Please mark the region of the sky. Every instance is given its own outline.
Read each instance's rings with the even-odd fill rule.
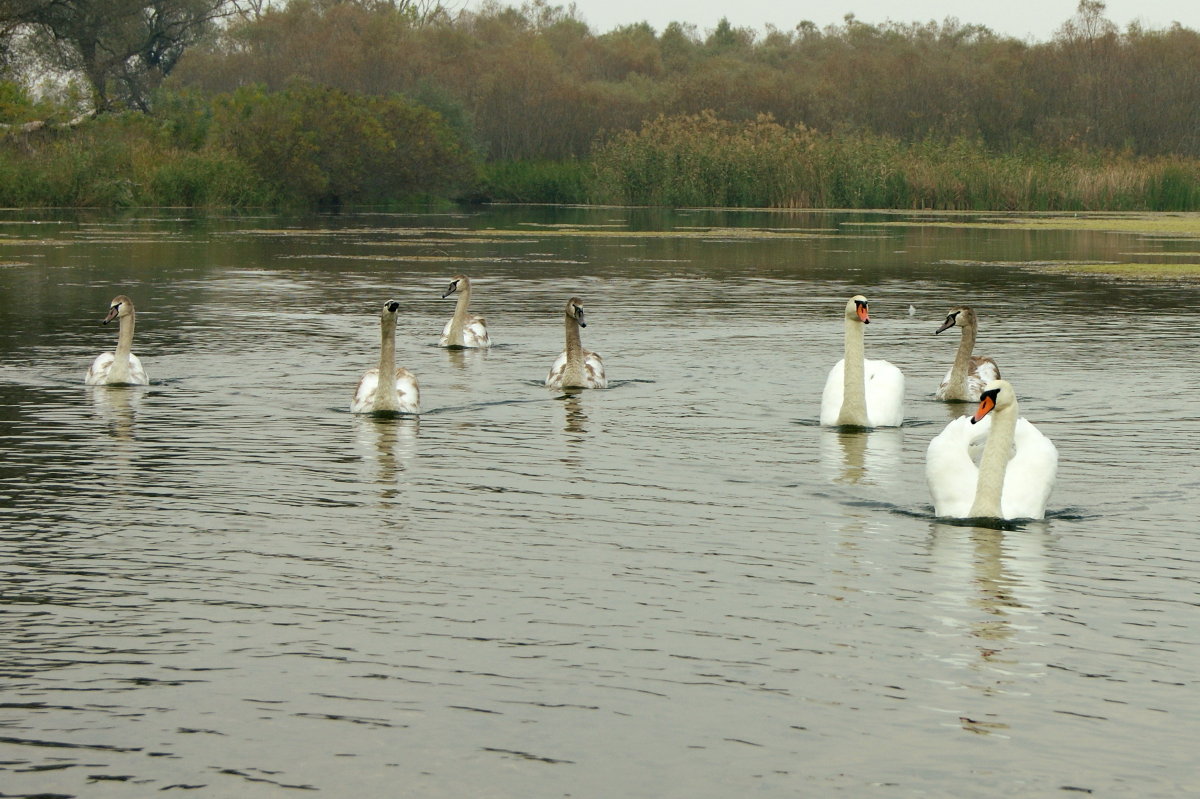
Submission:
[[[951,15],[963,23],[983,24],[999,34],[1037,41],[1049,41],[1061,24],[1074,15],[1079,0],[1010,0],[982,2],[969,0],[764,0],[573,0],[579,16],[594,33],[603,33],[616,27],[646,21],[660,33],[671,21],[693,23],[702,35],[714,27],[723,16],[735,26],[763,30],[767,22],[782,30],[791,30],[799,21],[810,20],[820,28],[841,23],[848,12],[864,23],[942,21]],[[1130,22],[1138,21],[1147,29],[1162,29],[1177,21],[1185,27],[1200,31],[1200,0],[1107,0],[1105,16],[1123,31]],[[572,0],[548,0],[549,5],[569,6]],[[521,6],[520,0],[500,0],[501,5]],[[468,0],[466,8],[478,7],[478,0]]]

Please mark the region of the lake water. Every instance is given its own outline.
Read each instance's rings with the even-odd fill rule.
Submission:
[[[1123,283],[1016,268],[1011,262],[1196,259],[1197,240],[930,224],[974,219],[896,214],[666,212],[619,209],[500,208],[449,214],[369,214],[314,218],[186,217],[170,211],[107,216],[6,213],[0,218],[0,662],[0,795],[12,797],[282,796],[391,797],[1063,796],[1178,796],[1200,792],[1200,552],[1197,383],[1200,286]],[[1023,413],[1059,446],[1059,477],[1046,521],[986,529],[936,521],[923,476],[925,445],[962,407],[931,399],[958,346],[958,332],[932,335],[950,308],[963,303],[980,313],[980,345],[1016,387]],[[859,291],[872,303],[866,354],[891,360],[907,374],[907,423],[898,429],[845,433],[817,425],[823,379],[841,352],[843,303]],[[420,419],[353,417],[347,407],[359,376],[377,360],[379,307],[399,300],[398,360],[421,379]],[[146,388],[85,388],[84,370],[117,334],[99,322],[117,293],[130,294],[139,310],[135,346],[153,381]],[[562,306],[576,294],[588,309],[583,344],[604,356],[611,387],[563,396],[540,385],[562,345]],[[443,351],[435,342],[454,305],[440,295],[455,272],[474,278],[474,311],[488,316],[492,351]]]

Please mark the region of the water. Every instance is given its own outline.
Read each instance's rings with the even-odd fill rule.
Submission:
[[[1129,260],[1125,254],[1195,250],[1195,242],[1111,234],[897,225],[908,215],[673,213],[609,209],[494,209],[474,213],[289,219],[8,215],[0,228],[0,588],[3,594],[0,795],[143,797],[170,790],[189,796],[684,797],[772,796],[1177,796],[1197,790],[1200,545],[1197,540],[1196,285],[1133,285],[1016,269],[1000,261]],[[1060,473],[1047,521],[993,529],[935,521],[922,471],[925,444],[962,408],[931,400],[957,346],[957,333],[932,335],[949,308],[969,302],[980,311],[980,344],[1015,385],[1025,414],[1059,445]],[[857,291],[872,301],[866,351],[906,371],[908,420],[902,429],[847,434],[817,426],[821,385],[841,349],[841,307]],[[402,303],[397,359],[422,380],[420,420],[352,417],[347,407],[359,375],[377,358],[379,306],[389,298]],[[135,346],[154,382],[137,389],[84,388],[86,365],[116,337],[100,320],[115,293],[130,294],[139,309]],[[540,386],[562,344],[561,307],[578,294],[588,310],[584,344],[605,356],[611,388],[562,396]],[[434,345],[454,303],[439,296],[453,273],[469,273],[497,344],[490,352],[447,352]]]

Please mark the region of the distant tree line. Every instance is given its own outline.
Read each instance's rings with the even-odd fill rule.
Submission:
[[[1200,34],[1187,28],[1117,30],[1099,0],[1083,0],[1048,42],[1024,42],[963,22],[865,24],[852,16],[823,30],[809,22],[760,34],[722,21],[709,32],[676,22],[659,32],[642,23],[596,34],[569,9],[534,0],[516,8],[492,2],[472,11],[452,12],[436,0],[0,0],[0,203],[140,203],[377,202],[416,196],[485,196],[527,200],[753,204],[892,204],[935,207],[1104,205],[1191,207],[1200,154]]]
[[[997,35],[985,27],[957,22],[871,25],[848,16],[843,24],[821,30],[809,22],[759,35],[723,20],[708,33],[676,22],[659,33],[642,23],[596,35],[568,9],[538,1],[516,8],[491,3],[476,11],[415,17],[410,9],[377,0],[292,0],[279,8],[225,28],[218,37],[190,51],[177,69],[174,84],[223,93],[251,83],[281,89],[294,76],[368,96],[398,92],[467,118],[480,147],[492,159],[556,159],[586,156],[602,134],[635,128],[660,115],[692,115],[710,111],[723,120],[750,121],[765,113],[783,125],[800,124],[823,132],[864,131],[910,141],[967,137],[1000,151],[1025,146],[1055,149],[1089,147],[1147,155],[1200,156],[1200,33],[1183,28],[1120,31],[1104,17],[1104,3],[1084,0],[1051,41],[1033,44]]]

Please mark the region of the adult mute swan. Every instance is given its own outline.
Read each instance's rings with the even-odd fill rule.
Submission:
[[[452,318],[446,323],[439,342],[441,347],[487,348],[491,345],[484,317],[471,315],[468,311],[471,295],[471,283],[467,276],[459,274],[452,278],[448,288],[442,295],[443,300],[457,292],[458,298]]]
[[[365,413],[385,411],[419,414],[419,387],[417,379],[411,372],[395,365],[395,336],[399,303],[395,301],[389,301],[384,304],[380,318],[381,348],[378,368],[367,370],[361,378],[351,404],[351,413]]]
[[[1057,469],[1057,450],[1052,442],[1019,414],[1017,399],[1011,385],[1006,380],[996,380],[985,385],[978,408],[973,416],[962,416],[952,421],[929,444],[926,455],[926,474],[937,516],[961,518],[1042,519],[1054,483]]]
[[[131,352],[135,323],[135,309],[132,301],[126,295],[119,295],[111,301],[108,313],[103,320],[103,324],[107,324],[115,318],[119,320],[118,340],[115,352],[104,352],[97,356],[89,368],[85,378],[85,385],[149,385],[149,379],[139,358]]]
[[[580,339],[580,327],[587,327],[582,302],[578,297],[572,297],[566,304],[564,317],[565,331],[565,348],[552,365],[545,382],[546,387],[554,389],[575,388],[607,388],[607,383],[603,362],[599,355],[583,348]]]
[[[901,425],[903,419],[904,376],[899,369],[887,360],[864,359],[864,326],[870,322],[868,303],[863,295],[856,295],[846,303],[844,318],[844,358],[834,365],[828,376],[822,396],[820,421],[822,425],[833,426],[886,427]]]
[[[950,401],[978,402],[983,389],[989,382],[1000,379],[1000,369],[992,358],[984,356],[973,356],[972,352],[976,341],[978,327],[976,314],[971,307],[963,306],[950,311],[944,323],[935,331],[935,336],[955,326],[962,328],[961,339],[953,365],[946,374],[935,395],[936,399]]]

